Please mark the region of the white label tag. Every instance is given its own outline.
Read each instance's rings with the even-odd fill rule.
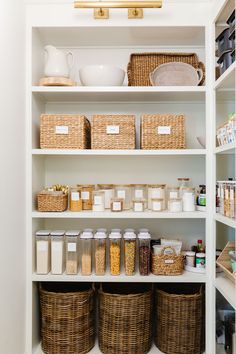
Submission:
[[[161,197],[161,189],[152,189],[152,198],[155,199],[155,198],[160,199]]]
[[[94,196],[94,204],[97,205],[102,205],[102,197],[100,196]]]
[[[157,131],[158,134],[161,135],[167,135],[171,134],[171,126],[158,126]]]
[[[169,197],[170,199],[174,199],[178,198],[178,192],[170,192]]]
[[[116,126],[110,125],[106,127],[106,130],[107,134],[119,134],[119,126]]]
[[[123,199],[125,199],[126,192],[123,190],[119,190],[117,193],[117,197]]]
[[[165,260],[165,264],[173,264],[175,262],[172,260]]]
[[[69,127],[67,126],[56,126],[55,128],[55,132],[56,134],[67,135],[69,132]]]
[[[121,209],[121,203],[119,202],[113,202],[113,210],[116,211],[120,211]]]
[[[156,211],[160,211],[161,209],[161,202],[154,201],[153,204],[153,210]]]
[[[134,204],[134,211],[139,212],[143,211],[143,207],[142,203],[136,202]]]
[[[68,243],[68,247],[67,248],[69,252],[76,252],[76,243]]]
[[[79,201],[80,200],[80,196],[79,192],[72,192],[71,195],[71,200],[74,201]]]
[[[81,194],[81,198],[84,200],[89,200],[90,198],[90,193],[86,191],[82,191]]]
[[[138,198],[143,199],[143,190],[135,190],[135,199],[140,199]]]
[[[38,252],[43,251],[48,251],[48,241],[37,241],[37,250]]]

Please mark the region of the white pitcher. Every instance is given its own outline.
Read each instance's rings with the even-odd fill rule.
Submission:
[[[45,77],[62,77],[69,78],[70,70],[72,68],[73,64],[73,54],[70,52],[65,53],[55,47],[51,45],[48,45],[44,47],[44,49],[46,54],[45,59],[44,73]],[[70,63],[69,58],[69,57],[70,55],[72,59]]]

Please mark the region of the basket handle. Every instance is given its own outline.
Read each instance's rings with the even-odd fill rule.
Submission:
[[[197,68],[196,70],[199,77],[198,84],[199,85],[203,78],[203,70],[201,68]]]
[[[152,86],[155,86],[154,79],[153,77],[154,73],[155,70],[149,74],[149,78]]]
[[[164,251],[167,249],[170,249],[174,251],[174,255],[178,255],[176,254],[176,250],[171,246],[167,246],[163,247],[163,248],[161,252],[162,255],[164,255]],[[168,255],[166,256],[171,256],[172,254]]]

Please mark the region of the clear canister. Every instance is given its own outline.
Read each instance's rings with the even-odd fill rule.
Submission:
[[[50,231],[48,230],[41,230],[36,232],[36,273],[39,274],[48,274],[50,270]]]
[[[107,237],[106,232],[102,231],[99,231],[95,233],[94,237],[95,249],[94,254],[95,274],[98,275],[105,275],[106,271],[106,241]]]
[[[136,234],[133,232],[126,232],[124,235],[124,262],[125,274],[128,275],[133,275],[135,274],[136,258]]]
[[[66,231],[62,230],[51,231],[51,273],[54,274],[62,274],[64,270],[64,238],[65,232]]]
[[[80,233],[81,232],[77,231],[72,230],[74,231],[68,231],[65,233],[66,253],[66,274],[71,275],[76,275],[78,272],[78,265],[79,267],[78,260],[78,238]]]
[[[93,211],[97,211],[101,212],[105,210],[105,193],[103,191],[97,190],[99,191],[93,191],[93,205],[92,209]]]
[[[113,198],[111,201],[111,211],[114,212],[122,212],[123,210],[124,200],[120,198]]]
[[[119,232],[111,232],[109,236],[109,248],[110,268],[110,274],[113,275],[120,275],[121,265],[121,233]]]
[[[104,192],[105,204],[105,209],[110,209],[111,205],[111,200],[114,198],[115,194],[114,185],[112,184],[98,184],[98,189],[103,192]]]
[[[230,217],[230,182],[229,184],[228,182],[224,184],[224,214],[226,217]]]
[[[165,200],[166,196],[165,195],[166,185],[162,184],[157,184],[155,185],[148,185],[148,209],[151,210],[152,210],[152,199],[163,199],[163,206],[165,210]]]
[[[179,198],[179,187],[168,187],[167,192],[167,198],[168,200],[173,199]]]
[[[81,274],[84,275],[91,275],[92,273],[92,249],[93,233],[90,231],[86,231],[84,230],[80,237],[81,245],[80,244],[81,250]]]
[[[143,212],[145,209],[145,199],[134,199],[133,202],[133,211],[136,212]]]
[[[133,186],[133,199],[138,199],[147,200],[147,185],[145,184],[137,184]]]
[[[189,186],[190,178],[183,177],[185,178],[178,178],[179,188],[179,197],[182,198],[182,192],[183,188],[188,188]]]
[[[186,212],[191,212],[195,211],[195,199],[196,201],[195,194],[195,189],[193,188],[182,188],[182,193],[183,211]]]
[[[123,200],[123,208],[124,210],[128,210],[131,209],[132,205],[132,185],[115,185],[115,197]]]
[[[81,189],[78,187],[73,187],[75,188],[71,188],[70,192],[69,207],[71,211],[79,212],[82,211],[82,204],[81,193]]]
[[[141,232],[138,234],[139,248],[139,271],[140,275],[145,275],[143,276],[149,275],[150,271],[150,254],[151,256],[150,245],[151,237],[149,233],[150,232]]]
[[[154,211],[159,211],[159,212],[164,210],[164,199],[162,198],[152,198],[151,201],[151,210]]]
[[[169,208],[169,211],[172,212],[182,212],[182,200],[181,198],[177,198],[175,199],[170,199],[168,204]]]
[[[233,218],[235,217],[235,206],[236,208],[235,203],[235,182],[232,182],[230,185],[230,216],[228,217]]]
[[[93,201],[92,194],[95,189],[95,186],[93,185],[78,185],[77,188],[78,186],[81,190],[82,208],[84,210],[92,210]]]

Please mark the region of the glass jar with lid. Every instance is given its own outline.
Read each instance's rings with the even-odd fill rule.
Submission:
[[[95,274],[100,276],[101,275],[105,275],[106,271],[106,241],[107,237],[106,232],[102,231],[97,231],[94,236],[94,244],[95,242],[94,250],[95,248],[94,255],[94,260],[95,270]]]
[[[112,231],[109,236],[109,248],[110,268],[110,274],[115,276],[116,275],[120,275],[121,265],[121,233]]]
[[[82,208],[84,210],[92,210],[93,202],[92,194],[95,189],[95,185],[77,185],[81,190]]]
[[[39,274],[48,274],[50,270],[50,231],[48,230],[40,230],[36,232],[36,273]]]
[[[111,201],[111,211],[114,212],[122,212],[123,210],[124,200],[120,198],[113,198]]]
[[[151,184],[153,185],[148,185],[148,209],[151,210],[152,210],[152,199],[163,199],[163,207],[165,210],[165,202],[166,194],[165,196],[166,185],[164,184]]]
[[[62,274],[64,270],[64,239],[65,231],[63,230],[56,230],[51,232],[51,273],[54,274]]]
[[[92,247],[93,235],[92,231],[88,230],[84,230],[80,237],[81,243],[81,274],[84,275],[91,275],[92,273]]]
[[[140,275],[144,275],[145,276],[149,275],[150,271],[150,254],[151,256],[150,245],[151,237],[149,233],[149,232],[144,231],[146,232],[141,232],[138,234],[139,248],[139,271]]]
[[[143,199],[134,199],[133,202],[133,211],[136,212],[144,212],[145,208],[145,200]]]
[[[69,205],[70,211],[73,211],[78,212],[82,211],[82,204],[81,193],[81,189],[78,187],[72,187],[70,190],[70,194]]]
[[[136,184],[134,185],[133,186],[133,199],[138,199],[147,200],[147,185],[145,184]]]
[[[182,199],[183,211],[186,212],[191,212],[195,211],[195,189],[193,188],[182,188]]]
[[[105,193],[103,191],[97,190],[99,191],[93,191],[93,206],[92,210],[101,212],[105,210]]]
[[[71,275],[76,275],[78,272],[78,239],[80,232],[81,231],[72,230],[74,231],[67,231],[65,234],[66,254],[66,274]]]
[[[132,185],[127,185],[123,184],[125,185],[115,185],[115,198],[122,199],[123,201],[123,208],[124,210],[128,210],[131,209],[132,205]]]
[[[183,177],[179,178],[178,177],[179,189],[179,197],[182,198],[182,192],[183,188],[188,188],[189,186],[190,180],[191,179],[186,177],[182,178]]]
[[[151,210],[154,211],[159,211],[159,212],[164,210],[164,199],[162,198],[152,198],[151,201],[151,206],[152,204]]]
[[[180,198],[176,198],[174,199],[170,199],[168,204],[169,208],[169,211],[172,212],[182,212],[182,199]]]
[[[167,196],[168,200],[173,199],[179,198],[179,187],[171,186],[169,186],[167,190]]]
[[[114,185],[112,184],[98,184],[98,190],[104,192],[105,204],[105,209],[110,209],[111,205],[111,200],[114,198],[115,194]]]
[[[135,274],[136,258],[136,234],[133,232],[125,232],[124,237],[124,262],[125,274],[128,275],[133,275]]]

